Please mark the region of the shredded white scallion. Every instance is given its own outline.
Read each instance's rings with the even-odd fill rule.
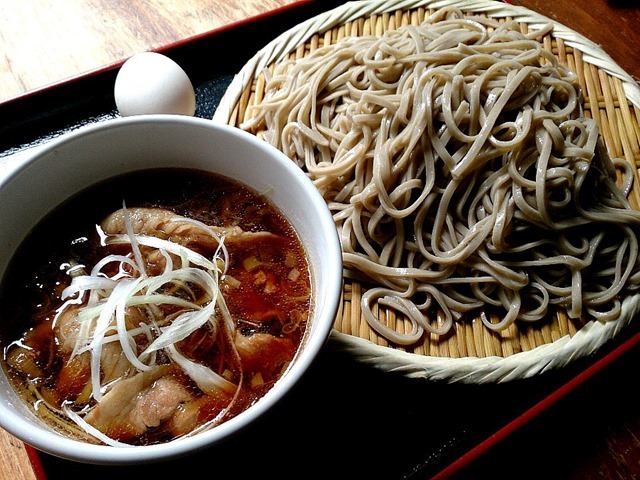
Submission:
[[[61,295],[61,300],[66,300],[79,293],[89,290],[112,290],[117,282],[118,281],[108,278],[86,275],[81,275],[73,278],[70,285],[64,289]]]
[[[205,366],[191,361],[178,352],[175,345],[208,322],[216,329],[216,306],[220,309],[221,319],[227,330],[234,327],[219,289],[219,277],[226,269],[228,254],[222,238],[211,228],[200,222],[176,216],[176,220],[185,221],[201,229],[214,238],[218,245],[212,260],[178,243],[152,236],[135,233],[130,216],[124,207],[126,234],[106,234],[98,227],[102,245],[129,244],[132,250],[130,255],[108,255],[96,263],[90,274],[76,275],[62,293],[62,299],[66,300],[57,315],[72,307],[78,309],[73,313],[80,329],[71,357],[90,351],[91,359],[91,385],[93,398],[99,402],[107,388],[101,381],[102,348],[105,344],[117,341],[129,363],[139,371],[145,371],[153,366],[158,358],[157,352],[162,351],[190,376],[199,387],[206,391],[216,387],[232,392],[237,388],[234,384]],[[141,246],[156,249],[166,262],[161,274],[153,275],[147,270]],[[157,319],[161,306],[171,306],[171,317]],[[93,435],[86,427],[80,414],[68,415],[79,425]],[[139,354],[137,336],[143,336],[148,346]],[[129,308],[137,308],[140,313],[135,320],[129,318]],[[116,264],[116,273],[108,274],[105,267]],[[76,307],[89,294],[89,299],[80,307]],[[110,444],[103,436],[97,437]]]
[[[173,343],[166,348],[171,359],[180,366],[185,373],[194,381],[203,392],[209,394],[219,389],[223,389],[231,394],[237,389],[236,385],[231,382],[204,365],[190,360],[182,355],[177,349]]]
[[[218,270],[217,265],[200,254],[182,245],[166,240],[151,236],[141,235],[135,235],[138,244],[162,250],[163,249],[168,252],[178,255],[186,254],[186,258],[189,262],[201,267],[212,270]],[[126,234],[107,236],[107,244],[131,244],[131,241]]]
[[[70,409],[67,405],[63,405],[63,410],[66,415],[85,431],[94,437],[106,444],[113,447],[131,447],[135,446],[117,441],[109,437],[96,428],[91,425],[83,419],[81,415]]]
[[[134,269],[138,270],[138,265],[130,258],[126,256],[122,255],[108,255],[95,264],[92,270],[90,275],[94,277],[99,276],[103,268],[110,263],[119,263],[121,267],[120,273],[109,278],[116,279],[122,276],[131,276],[124,268],[127,264]]]
[[[200,221],[184,217],[177,217],[171,220],[174,222],[179,222],[191,224],[200,228],[213,237],[217,241],[218,247],[214,255],[214,258],[223,258],[225,268],[222,272],[222,274],[226,274],[226,267],[228,264],[229,255],[225,244],[224,243],[224,238],[221,237],[209,226]],[[222,257],[220,257],[220,253],[222,253]]]
[[[137,239],[133,227],[129,213],[126,207],[125,201],[123,199],[123,206],[122,210],[123,212],[126,230],[127,234],[131,241],[132,251],[139,270],[142,276],[146,277],[147,275],[144,262],[142,256]]]
[[[178,316],[169,326],[161,329],[162,333],[145,350],[140,356],[144,356],[152,352],[171,346],[176,342],[184,339],[191,333],[205,324],[211,318],[214,313],[215,307],[215,303],[211,302],[207,307],[198,311],[187,311]]]

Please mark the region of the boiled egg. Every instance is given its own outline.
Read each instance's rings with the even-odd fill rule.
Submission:
[[[123,63],[116,77],[114,88],[114,97],[117,108],[121,116],[127,116],[149,114],[161,114],[194,115],[196,103],[194,88],[187,74],[175,61],[164,55],[154,52],[142,52],[131,57]]]

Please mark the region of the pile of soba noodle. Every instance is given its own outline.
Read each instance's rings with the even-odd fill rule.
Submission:
[[[444,334],[461,318],[480,317],[487,327],[499,331],[516,321],[535,322],[562,310],[573,318],[609,320],[619,317],[622,298],[640,284],[637,229],[640,216],[627,202],[633,176],[629,163],[609,158],[593,120],[584,117],[577,78],[534,38],[550,30],[524,35],[516,22],[502,22],[449,9],[438,10],[420,26],[404,26],[377,36],[346,37],[335,44],[319,48],[302,59],[281,62],[267,75],[264,98],[241,127],[259,134],[298,163],[309,175],[331,208],[341,238],[346,276],[373,284],[362,297],[363,315],[378,333],[399,344],[413,344],[426,332]],[[406,333],[396,332],[373,314],[375,303],[392,309],[409,319],[413,327]]]

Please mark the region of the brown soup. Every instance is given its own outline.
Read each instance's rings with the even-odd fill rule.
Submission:
[[[19,392],[37,414],[63,432],[94,443],[146,445],[169,441],[214,426],[234,417],[261,398],[282,375],[298,350],[310,311],[310,274],[304,250],[292,226],[263,196],[221,176],[188,169],[155,169],[129,174],[102,183],[83,192],[54,211],[30,233],[11,262],[0,289],[0,339],[4,369]]]

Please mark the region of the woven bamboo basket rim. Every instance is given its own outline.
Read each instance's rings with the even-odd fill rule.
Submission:
[[[433,11],[443,7],[454,7],[466,12],[501,19],[517,20],[524,32],[539,30],[550,23],[554,26],[553,31],[540,39],[544,47],[577,74],[585,98],[584,113],[596,121],[605,144],[611,156],[625,159],[634,166],[635,183],[630,200],[633,208],[640,209],[640,181],[637,176],[640,164],[640,88],[635,80],[617,65],[601,47],[574,31],[561,24],[528,9],[491,0],[399,0],[377,1],[366,0],[350,2],[312,18],[285,32],[256,53],[235,76],[223,97],[212,120],[237,126],[244,121],[248,108],[261,100],[264,69],[290,57],[300,58],[318,47],[334,43],[345,36],[379,34],[405,24],[418,24]],[[494,332],[484,327],[480,321],[456,322],[451,332],[441,337],[431,334],[425,336],[423,341],[409,348],[394,346],[372,329],[361,315],[360,299],[367,286],[345,278],[341,306],[334,324],[332,339],[358,359],[386,371],[399,372],[407,376],[468,383],[500,382],[532,376],[551,369],[562,367],[579,358],[592,354],[626,327],[640,311],[640,294],[624,299],[620,318],[610,322],[572,320],[561,314],[539,325],[513,325],[501,332]],[[386,315],[381,307],[379,315]]]

